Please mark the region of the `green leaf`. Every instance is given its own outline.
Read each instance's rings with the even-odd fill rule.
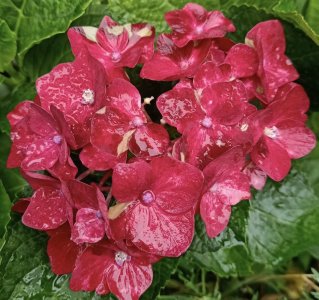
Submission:
[[[264,264],[266,268],[277,266],[302,252],[319,245],[318,217],[319,213],[319,199],[315,194],[308,181],[305,174],[295,168],[283,182],[279,183],[268,182],[265,188],[262,192],[258,192],[250,202],[251,206],[249,210],[246,233],[248,245],[252,259],[260,264]]]
[[[171,274],[174,273],[177,267],[179,259],[175,258],[163,258],[163,259],[154,265],[153,266],[153,280],[152,284],[146,292],[142,295],[141,300],[155,299],[156,297],[160,292],[161,288],[165,285],[166,281],[170,278]]]
[[[45,234],[26,227],[22,224],[20,218],[15,215],[9,224],[6,242],[1,252],[2,258],[0,265],[0,291],[1,299],[11,300],[22,299],[63,299],[94,300],[103,298],[92,293],[77,292],[77,293],[71,291],[68,285],[69,275],[58,276],[51,273],[46,252],[46,244],[47,238]],[[115,299],[110,296],[106,296],[102,299]]]
[[[57,0],[49,0],[45,1],[35,0],[2,0],[0,3],[0,17],[6,21],[12,31],[16,34],[17,40],[17,53],[21,56],[33,45],[41,41],[58,33],[64,32],[68,28],[72,21],[82,15],[92,0],[75,0],[71,1]]]
[[[4,186],[12,201],[15,200],[17,193],[21,192],[27,185],[26,181],[22,177],[17,169],[7,169],[6,164],[7,158],[10,150],[11,144],[10,138],[5,133],[0,133],[0,145],[1,143],[0,152],[0,178]],[[1,204],[0,207],[1,210]]]
[[[50,38],[43,41],[39,44],[33,47],[27,53],[25,57],[25,62],[23,68],[24,73],[27,75],[32,84],[35,84],[36,79],[41,76],[51,71],[54,67],[60,63],[71,61],[73,60],[73,56],[68,39],[66,33],[62,33]],[[45,53],[45,55],[42,54]]]
[[[10,220],[10,215],[11,203],[8,195],[0,179],[0,250],[1,250],[4,244],[4,239],[6,232],[6,227],[8,223]],[[1,262],[1,255],[0,257],[0,264]]]
[[[8,25],[4,20],[0,18],[0,50],[1,48],[0,57],[0,72],[4,71],[7,66],[14,59],[16,52],[16,43],[15,41],[16,37],[14,32],[10,30],[9,26]]]
[[[318,10],[319,5],[317,1],[310,1],[303,0],[299,1],[293,0],[271,0],[267,1],[259,0],[247,0],[243,1],[239,0],[221,0],[221,9],[226,11],[232,7],[236,7],[242,10],[246,9],[248,7],[270,14],[277,18],[287,21],[291,23],[296,27],[300,29],[318,45],[319,45],[319,34],[317,26],[319,19],[318,15],[312,12]]]
[[[109,11],[113,19],[117,20],[121,24],[130,23],[147,22],[155,26],[157,34],[169,29],[164,20],[164,14],[168,11],[181,8],[190,1],[184,0],[173,0],[175,1],[167,0],[160,1],[156,0],[142,0],[138,1],[124,0],[109,0],[108,5]],[[218,0],[201,0],[195,2],[201,4],[207,8],[216,8],[220,5]]]
[[[186,259],[195,262],[196,265],[213,272],[222,277],[229,276],[244,276],[252,273],[252,264],[247,246],[241,236],[245,233],[245,224],[238,224],[244,222],[245,222],[244,214],[248,207],[244,202],[233,211],[230,226],[216,238],[212,239],[208,237],[203,223],[198,218],[196,222],[195,234],[193,242],[190,248],[186,254]]]
[[[34,82],[25,82],[20,85],[16,86],[13,90],[11,94],[8,95],[4,98],[0,99],[0,131],[4,133],[9,134],[10,131],[10,127],[6,117],[9,112],[20,102],[21,102],[25,100],[31,100],[35,98],[36,92],[34,84]]]

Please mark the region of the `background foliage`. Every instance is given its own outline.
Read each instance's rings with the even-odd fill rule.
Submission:
[[[242,203],[235,208],[229,228],[215,239],[208,239],[201,221],[197,221],[195,238],[188,253],[179,259],[165,259],[154,266],[155,275],[152,287],[144,294],[143,299],[233,299],[319,299],[319,276],[311,266],[318,269],[319,249],[319,148],[317,147],[309,156],[295,163],[290,175],[280,184],[269,181],[264,191],[255,193],[253,199]],[[71,0],[0,0],[0,7],[0,251],[0,299],[102,299],[93,293],[72,293],[68,288],[68,276],[55,276],[50,270],[46,253],[46,236],[23,226],[18,215],[9,213],[11,205],[17,198],[29,193],[27,185],[16,170],[5,169],[6,160],[10,146],[9,129],[5,116],[17,103],[35,96],[34,86],[36,78],[50,71],[56,64],[73,60],[65,32],[69,26],[78,25],[97,26],[104,15],[109,15],[121,23],[132,22],[149,22],[156,26],[158,33],[167,30],[163,17],[166,11],[182,7],[188,1],[182,0]],[[233,21],[238,31],[230,36],[237,41],[243,41],[246,32],[259,21],[278,17],[284,24],[287,40],[287,52],[300,73],[300,82],[306,89],[311,100],[311,108],[309,124],[318,136],[319,131],[319,5],[318,0],[194,0],[208,9],[220,9]],[[112,299],[111,295],[102,298]]]

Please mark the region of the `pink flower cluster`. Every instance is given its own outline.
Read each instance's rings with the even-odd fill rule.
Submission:
[[[12,148],[8,160],[8,167],[18,167],[34,191],[33,197],[19,200],[13,209],[23,213],[22,221],[25,225],[49,233],[48,252],[53,272],[57,274],[71,273],[70,288],[75,291],[95,291],[99,294],[113,293],[120,299],[137,299],[152,283],[152,264],[164,257],[178,257],[190,247],[194,232],[194,215],[200,212],[209,237],[215,237],[227,227],[233,205],[251,197],[250,186],[262,190],[267,176],[279,182],[290,172],[291,160],[305,156],[314,148],[316,141],[314,134],[305,126],[309,101],[304,89],[293,81],[298,78],[298,73],[285,53],[285,37],[281,24],[275,20],[259,23],[248,32],[244,43],[236,43],[223,36],[236,30],[231,21],[218,11],[207,12],[203,7],[190,2],[183,9],[167,12],[165,18],[173,32],[158,35],[156,51],[154,49],[155,29],[148,24],[133,24],[119,25],[109,17],[104,18],[99,27],[76,27],[69,30],[68,35],[75,58],[73,62],[60,64],[36,81],[37,95],[34,101],[22,101],[8,116],[11,127]],[[162,116],[162,124],[154,123],[144,108],[152,99],[142,100],[139,91],[130,81],[124,68],[133,68],[138,64],[143,65],[139,76],[156,81],[174,81],[174,87],[154,100]],[[174,129],[179,135],[178,139],[170,140],[167,128]]]

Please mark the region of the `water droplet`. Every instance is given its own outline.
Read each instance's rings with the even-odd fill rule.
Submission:
[[[278,130],[277,127],[274,126],[270,128],[269,127],[265,127],[264,130],[264,134],[272,139],[273,139],[277,138],[278,134]]]

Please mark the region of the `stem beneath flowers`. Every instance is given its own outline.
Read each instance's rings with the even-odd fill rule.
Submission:
[[[86,177],[94,172],[94,170],[90,169],[89,169],[85,171],[79,175],[79,176],[75,179],[80,181],[82,180]]]

